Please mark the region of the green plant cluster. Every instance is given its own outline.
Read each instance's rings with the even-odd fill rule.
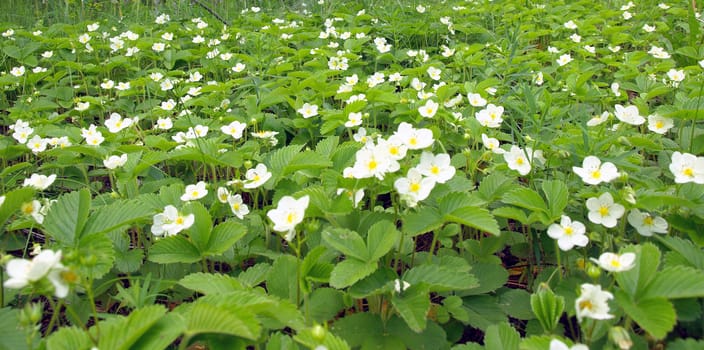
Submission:
[[[244,6],[237,12],[221,12],[229,26],[200,9],[170,14],[168,3],[146,21],[130,20],[130,9],[143,14],[141,2],[109,4],[120,14],[109,18],[31,26],[0,24],[0,263],[0,349],[378,349],[645,349],[663,345],[670,349],[695,349],[703,346],[704,224],[704,58],[701,10],[688,3],[607,1],[446,1],[442,3],[389,2],[384,4],[324,1]]]

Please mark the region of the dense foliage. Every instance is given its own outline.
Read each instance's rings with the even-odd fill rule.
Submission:
[[[447,1],[443,3],[302,3],[287,7],[248,7],[239,13],[221,13],[228,26],[196,6],[188,13],[158,12],[149,22],[110,18],[36,26],[0,25],[0,131],[0,239],[3,287],[0,302],[0,349],[159,349],[168,348],[457,349],[643,349],[664,344],[670,349],[701,348],[704,289],[704,100],[704,50],[699,9],[686,2],[565,1],[542,5],[527,1]]]

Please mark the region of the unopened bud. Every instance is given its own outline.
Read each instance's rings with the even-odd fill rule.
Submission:
[[[616,326],[611,328],[609,332],[609,336],[613,343],[623,350],[628,350],[634,345],[627,330],[620,326]]]

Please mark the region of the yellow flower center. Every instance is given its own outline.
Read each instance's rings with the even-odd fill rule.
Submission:
[[[564,228],[564,233],[569,236],[571,236],[574,232],[573,228],[569,226]]]
[[[664,123],[661,121],[657,121],[655,124],[656,129],[660,129],[664,127]]]
[[[652,226],[654,222],[653,218],[650,216],[646,216],[643,220],[643,222],[645,225]]]
[[[516,160],[516,164],[521,165],[523,165],[525,161],[523,157],[518,157]]]
[[[579,302],[579,308],[580,310],[584,310],[586,309],[591,310],[593,309],[593,305],[591,301],[589,300],[584,300]]]
[[[690,167],[686,167],[682,172],[685,176],[689,177],[693,177],[694,173],[693,169]]]
[[[393,146],[389,148],[389,153],[393,155],[398,155],[399,151],[398,148],[399,147]]]
[[[433,108],[428,107],[427,109],[426,107],[426,114],[433,114],[434,112]]]
[[[180,225],[184,224],[184,218],[182,216],[178,216],[175,221],[176,224]]]
[[[601,205],[599,209],[599,213],[601,216],[605,216],[609,214],[609,207],[604,205]]]
[[[34,207],[32,202],[27,202],[29,203],[24,203],[21,207],[22,214],[29,215],[34,212]]]
[[[438,175],[440,171],[439,167],[435,165],[434,164],[431,168],[431,173],[435,175]]]
[[[286,219],[289,224],[293,223],[293,222],[295,219],[295,213],[290,213],[288,214]]]
[[[409,188],[410,191],[413,192],[418,192],[420,189],[420,185],[417,183],[412,183]]]
[[[368,168],[369,170],[373,170],[376,169],[377,165],[378,165],[376,161],[372,160],[368,163]]]
[[[591,177],[595,179],[600,179],[601,175],[600,170],[596,169],[598,170],[594,170],[591,174]]]
[[[198,197],[199,193],[196,189],[195,191],[192,191],[191,196],[194,197]]]
[[[414,137],[413,137],[409,140],[409,144],[415,146],[417,143],[417,139]]]
[[[236,203],[232,204],[232,206],[233,210],[238,211],[240,210],[240,205],[239,203]]]
[[[70,283],[74,283],[78,281],[78,275],[75,273],[71,271],[62,271],[60,274],[61,278],[66,282]]]
[[[610,265],[614,267],[621,267],[621,264],[619,260],[617,259],[613,259],[612,261],[611,259]]]

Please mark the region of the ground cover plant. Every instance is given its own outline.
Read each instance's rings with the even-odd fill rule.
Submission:
[[[461,1],[432,2],[295,2],[238,4],[237,13],[207,2],[223,21],[201,7],[171,1],[143,12],[144,3],[63,3],[64,20],[0,24],[0,109],[0,255],[0,349],[472,349],[699,349],[703,342],[704,246],[704,73],[701,10],[694,1],[609,1]]]

